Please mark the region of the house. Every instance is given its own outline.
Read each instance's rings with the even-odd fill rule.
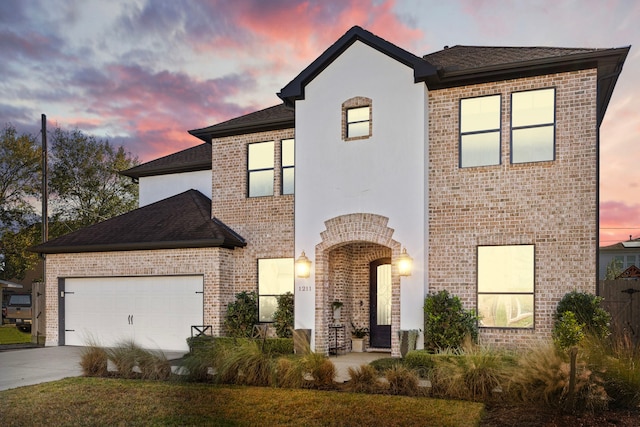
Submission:
[[[604,281],[608,267],[614,259],[619,267],[620,273],[633,267],[640,268],[640,238],[633,239],[630,235],[629,240],[606,246],[599,248],[599,279]]]
[[[125,172],[141,182],[141,207],[137,210],[33,248],[47,256],[47,345],[80,345],[92,338],[108,344],[125,335],[154,347],[181,349],[192,325],[211,324],[214,334],[221,334],[226,305],[242,290],[258,291],[261,322],[271,321],[277,295],[290,291],[295,293],[295,328],[311,330],[311,348],[326,353],[334,345],[348,349],[350,324],[371,329],[367,347],[388,350],[399,356],[399,330],[423,329],[423,305],[426,294],[445,289],[461,298],[466,307],[480,312],[480,342],[502,346],[524,346],[551,335],[553,311],[564,294],[574,289],[596,292],[597,268],[599,127],[630,47],[608,49],[455,46],[419,57],[361,28],[353,27],[279,91],[279,105],[189,132],[204,143],[193,150],[211,150],[210,189],[200,186],[210,170],[204,163],[197,167],[188,150]],[[339,319],[333,320],[332,302],[343,302]],[[570,259],[573,269],[558,269],[558,265]],[[294,265],[311,268],[294,274]]]

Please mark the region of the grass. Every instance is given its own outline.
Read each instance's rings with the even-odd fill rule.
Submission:
[[[31,343],[31,334],[22,332],[17,329],[14,325],[2,325],[0,328],[0,345],[7,344],[14,344]]]
[[[409,425],[474,426],[479,424],[484,407],[480,403],[399,396],[385,396],[364,394],[260,387],[225,386],[183,383],[83,377],[64,380],[0,392],[0,412],[5,426],[46,425],[52,422],[59,426],[70,425],[205,425],[226,426],[265,425],[274,426],[297,425],[313,426],[352,425],[383,425],[388,426]]]

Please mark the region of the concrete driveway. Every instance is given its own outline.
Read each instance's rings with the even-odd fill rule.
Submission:
[[[43,347],[13,350],[9,350],[0,352],[0,390],[4,390],[30,385],[83,375],[79,363],[83,347],[61,346],[59,347]]]

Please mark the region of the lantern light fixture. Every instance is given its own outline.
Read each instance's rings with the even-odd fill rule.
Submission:
[[[296,259],[295,264],[296,276],[299,278],[310,278],[311,265],[312,263],[310,259],[306,256],[304,251],[302,251],[301,255]]]
[[[409,276],[411,275],[413,260],[407,253],[406,248],[404,248],[399,256],[396,261],[398,269],[398,274],[401,276]]]

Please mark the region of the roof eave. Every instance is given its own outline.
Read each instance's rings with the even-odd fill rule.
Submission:
[[[178,173],[197,172],[195,171],[210,170],[212,166],[210,160],[205,162],[191,164],[187,167],[182,166],[176,166],[159,168],[155,168],[152,170],[139,172],[134,170],[135,168],[119,172],[120,174],[131,178],[137,178],[151,176],[173,174]]]
[[[230,124],[228,125],[220,124],[204,128],[187,131],[192,135],[210,144],[213,138],[217,138],[269,131],[293,128],[295,125],[295,119],[270,119],[258,121],[248,124]]]
[[[28,250],[36,253],[51,254],[74,253],[99,252],[129,251],[142,250],[150,250],[171,249],[221,247],[228,249],[232,249],[246,246],[246,242],[233,242],[226,239],[219,239],[202,239],[192,240],[170,241],[146,242],[135,242],[106,244],[84,245],[72,245],[50,246],[42,245],[29,248]]]

